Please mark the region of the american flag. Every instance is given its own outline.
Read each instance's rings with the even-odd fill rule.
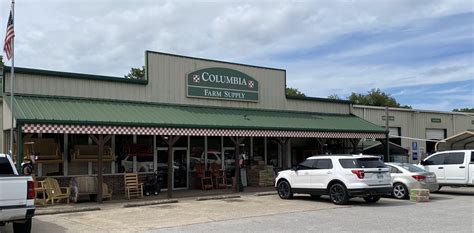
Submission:
[[[6,34],[4,42],[4,48],[3,48],[6,54],[8,60],[10,60],[12,56],[13,51],[12,50],[12,46],[14,35],[14,28],[12,12],[10,10],[10,13],[7,25]]]

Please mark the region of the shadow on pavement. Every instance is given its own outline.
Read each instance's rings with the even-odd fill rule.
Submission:
[[[451,190],[447,191],[441,190],[435,193],[436,194],[445,194],[450,195],[467,196],[474,196],[474,188],[472,191],[460,190]]]
[[[59,233],[64,233],[66,232],[66,228],[60,226],[50,222],[47,222],[36,219],[38,218],[33,218],[33,223],[31,232],[34,233],[38,232]],[[5,226],[1,227],[0,228],[0,232],[3,233],[13,233],[13,229],[12,224],[6,224]]]
[[[383,207],[398,206],[404,206],[416,204],[413,202],[408,201],[410,200],[400,200],[392,198],[382,198],[379,202],[375,203],[369,203],[365,202],[362,198],[351,198],[349,202],[346,206],[350,207],[351,206]],[[293,200],[306,201],[316,202],[327,203],[332,204],[332,203],[328,196],[323,196],[319,198],[313,198],[309,196],[304,196],[296,195],[298,196],[294,196]]]
[[[51,222],[47,222],[43,221],[33,218],[33,221],[32,232],[37,232],[62,233],[66,232],[67,229]]]
[[[430,194],[430,201],[434,201],[449,200],[454,198],[440,195]]]

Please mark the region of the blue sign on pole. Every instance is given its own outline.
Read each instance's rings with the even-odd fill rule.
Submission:
[[[417,150],[417,142],[412,142],[412,150],[415,151]]]

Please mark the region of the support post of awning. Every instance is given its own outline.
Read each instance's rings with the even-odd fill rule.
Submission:
[[[282,163],[281,165],[282,169],[286,169],[288,168],[287,164],[287,145],[290,138],[288,137],[279,137],[278,136],[277,141],[280,145],[282,149]]]
[[[235,192],[239,192],[240,191],[240,187],[242,184],[240,178],[240,145],[243,141],[246,138],[244,137],[238,137],[240,136],[233,137],[231,136],[229,137],[234,144],[235,148],[235,157],[234,155],[235,161]]]
[[[104,146],[107,141],[113,136],[109,135],[104,138],[103,134],[99,134],[98,139],[97,137],[93,135],[89,135],[92,140],[98,145],[98,161],[97,168],[98,166],[97,175],[97,201],[98,203],[102,203],[103,199],[103,160]]]
[[[168,198],[172,198],[172,191],[173,183],[172,185],[173,167],[173,146],[177,141],[180,137],[181,136],[173,136],[171,135],[167,137],[161,135],[161,138],[167,143],[168,147],[168,166],[167,185],[167,196]]]
[[[320,146],[320,154],[324,154],[324,142],[323,140],[325,139],[316,138],[316,140]]]
[[[23,172],[21,169],[21,164],[23,161],[23,143],[22,130],[21,125],[17,125],[17,160],[16,158],[17,164],[17,171],[21,171],[22,174]],[[12,127],[12,133],[14,133],[13,126]],[[13,147],[12,150],[13,152]],[[13,146],[13,143],[12,144]]]
[[[384,161],[386,162],[390,162],[389,159],[389,149],[390,145],[389,140],[389,131],[387,131],[386,134],[385,144],[385,148]]]
[[[356,152],[357,146],[359,143],[361,139],[349,139],[349,140],[351,143],[353,148],[351,149],[353,149],[352,152],[354,155]]]

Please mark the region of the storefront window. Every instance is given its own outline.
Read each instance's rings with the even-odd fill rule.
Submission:
[[[136,172],[142,173],[147,172],[149,173],[154,172],[154,164],[153,141],[153,136],[147,135],[137,135],[136,144],[128,145],[128,159],[132,158],[133,164],[132,169],[134,165],[136,168]]]
[[[129,172],[133,171],[133,158],[127,156],[128,152],[129,145],[133,145],[133,135],[115,135],[115,153],[116,157],[115,164],[115,171],[118,173]]]
[[[267,165],[271,165],[275,167],[279,167],[279,145],[276,138],[267,138]]]
[[[265,163],[265,152],[264,137],[254,137],[253,140],[253,157],[250,163],[251,169],[257,169],[261,170],[260,168],[264,167]]]
[[[190,168],[191,172],[196,170],[196,165],[204,164],[204,160],[201,160],[201,157],[204,153],[205,148],[204,143],[204,137],[190,137]]]

